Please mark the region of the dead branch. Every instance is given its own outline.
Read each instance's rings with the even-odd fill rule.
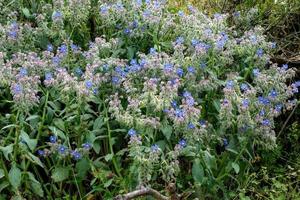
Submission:
[[[149,195],[153,196],[155,199],[160,200],[170,200],[169,198],[161,194],[157,191],[151,188],[141,188],[143,189],[136,190],[126,194],[122,195],[119,195],[113,199],[118,200],[129,200],[137,198],[137,197]]]

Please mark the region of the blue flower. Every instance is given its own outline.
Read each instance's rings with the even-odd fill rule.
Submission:
[[[182,68],[178,68],[176,72],[179,77],[182,77],[184,73],[183,69]]]
[[[274,49],[276,48],[276,42],[272,42],[271,44],[271,48]]]
[[[80,67],[76,67],[78,68],[75,68],[75,74],[80,77],[83,75],[83,72]]]
[[[155,48],[150,48],[150,51],[149,51],[151,55],[153,55],[157,53]]]
[[[173,69],[173,65],[169,63],[165,63],[167,64],[164,64],[164,71],[167,72],[171,72]]]
[[[74,160],[80,160],[82,157],[81,153],[76,150],[74,150],[74,152],[73,150],[71,154]]]
[[[208,125],[207,124],[206,120],[202,119],[199,121],[200,126],[204,128]]]
[[[247,91],[249,88],[249,86],[247,84],[243,83],[242,83],[240,87],[243,92]]]
[[[57,150],[58,150],[58,153],[61,154],[66,154],[68,150],[67,147],[63,146],[65,145],[60,145]]]
[[[77,51],[79,48],[77,45],[73,44],[70,45],[72,51]]]
[[[45,156],[45,151],[43,150],[38,150],[37,152],[39,156]]]
[[[226,83],[226,88],[229,89],[233,89],[234,85],[234,81],[232,80],[228,80]]]
[[[57,141],[57,137],[55,135],[51,135],[49,138],[50,143],[56,143]]]
[[[119,77],[115,76],[113,76],[112,79],[112,83],[115,84],[119,84],[120,80]]]
[[[55,49],[54,48],[52,44],[48,44],[47,47],[47,51],[51,52]]]
[[[273,98],[273,99],[277,97],[278,94],[275,89],[272,89],[269,94],[269,97]]]
[[[195,39],[192,39],[191,43],[193,47],[194,46],[195,47],[198,43],[199,45],[199,40]]]
[[[171,100],[171,106],[175,109],[177,107],[177,103],[174,99],[172,102]]]
[[[249,37],[252,44],[256,44],[257,43],[257,39],[256,35],[252,35]]]
[[[182,148],[186,147],[187,144],[185,139],[181,139],[178,144],[180,144],[178,145]]]
[[[205,63],[201,63],[200,66],[202,69],[206,68],[207,65]]]
[[[190,97],[186,99],[187,105],[189,106],[193,106],[195,103],[195,101],[193,97]]]
[[[194,124],[190,122],[189,124],[188,122],[188,129],[195,129],[195,125]]]
[[[108,7],[106,6],[102,6],[100,9],[100,13],[105,14],[109,13],[108,12]]]
[[[59,65],[60,61],[60,58],[58,56],[54,56],[52,59],[52,63],[55,65]]]
[[[223,146],[226,147],[229,145],[228,140],[225,138],[223,138]]]
[[[22,77],[28,75],[28,73],[27,69],[23,68],[21,68],[19,73]]]
[[[247,108],[248,106],[249,108],[250,101],[247,99],[243,99],[242,103],[243,107]]]
[[[160,149],[158,145],[157,144],[153,144],[151,147],[151,151],[155,153],[155,152],[159,152],[159,148]]]
[[[127,28],[124,30],[124,34],[127,35],[129,35],[131,33],[131,29]]]
[[[52,19],[53,21],[62,19],[62,13],[59,11],[54,11],[52,15]]]
[[[265,110],[263,109],[261,110],[260,110],[259,114],[260,116],[264,116],[265,114]]]
[[[175,113],[176,117],[181,118],[183,118],[185,114],[183,110],[179,108],[178,107],[175,111]]]
[[[183,94],[183,97],[187,98],[192,97],[191,93],[187,91],[186,90]]]
[[[195,72],[195,68],[192,66],[188,66],[187,71],[190,73],[194,74]]]
[[[58,46],[58,51],[63,54],[66,54],[68,52],[68,48],[66,44],[62,44],[59,48]]]
[[[86,150],[90,150],[92,147],[93,146],[89,143],[83,143],[82,146],[82,148]]]
[[[259,96],[258,99],[259,103],[263,105],[269,105],[270,103],[269,99],[265,98],[261,96]]]
[[[283,105],[282,104],[278,104],[274,106],[276,107],[275,108],[276,112],[281,112],[281,111],[283,107]]]
[[[53,77],[51,72],[46,72],[45,75],[45,80],[49,81],[49,79],[50,81]]]
[[[136,135],[136,131],[135,130],[131,128],[128,132],[128,135],[131,137]]]
[[[284,71],[288,69],[288,64],[284,64],[283,63],[282,68]]]
[[[255,77],[256,77],[260,74],[260,70],[256,68],[255,70],[254,68],[252,72]]]
[[[22,85],[18,84],[16,84],[13,88],[13,92],[12,90],[13,94],[17,95],[22,93],[23,88]]]
[[[266,119],[265,118],[262,122],[262,125],[265,126],[270,126],[270,120]]]
[[[99,89],[95,88],[93,90],[93,94],[96,95],[97,95],[99,91],[97,90]]]
[[[184,38],[180,36],[179,38],[178,36],[175,42],[177,45],[180,45],[184,43]]]
[[[260,48],[256,51],[256,55],[259,57],[262,57],[264,53],[263,49],[261,48]]]
[[[93,85],[92,81],[90,80],[86,80],[85,83],[85,85],[87,89],[91,89]]]
[[[185,16],[184,15],[184,13],[181,9],[179,12],[178,10],[178,15],[181,17]]]

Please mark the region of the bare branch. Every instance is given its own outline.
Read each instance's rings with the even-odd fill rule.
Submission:
[[[153,196],[155,199],[160,200],[169,200],[169,198],[161,194],[157,191],[151,188],[141,188],[143,189],[136,190],[132,192],[128,193],[124,195],[117,195],[119,196],[115,197],[115,200],[129,200],[137,198],[137,197],[149,195]]]

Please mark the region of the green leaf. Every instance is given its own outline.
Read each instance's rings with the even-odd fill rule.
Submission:
[[[40,159],[31,153],[29,152],[27,152],[28,158],[31,162],[36,164],[42,167],[43,169],[44,167],[44,166]]]
[[[98,117],[94,122],[93,126],[93,130],[99,129],[103,126],[104,122],[104,121],[102,117]]]
[[[217,167],[216,160],[215,156],[212,156],[208,151],[204,151],[204,159],[206,166],[210,169],[216,169]]]
[[[21,135],[20,135],[22,139],[27,145],[31,151],[35,151],[33,150],[35,149],[37,144],[37,140],[35,139],[30,139],[29,135],[25,132],[26,131],[21,130]]]
[[[76,163],[76,171],[78,175],[79,178],[83,179],[87,173],[90,168],[90,166],[89,162],[86,158],[82,158],[81,160]]]
[[[12,167],[9,172],[8,176],[10,184],[16,189],[21,185],[21,170],[17,167],[15,163],[12,166]]]
[[[24,15],[26,18],[30,18],[31,14],[30,16],[30,12],[28,8],[23,8],[22,11]]]
[[[5,181],[1,183],[0,184],[0,195],[2,190],[3,190],[10,185],[9,182]]]
[[[0,179],[4,177],[5,175],[4,170],[2,169],[0,169]]]
[[[40,118],[40,116],[38,115],[32,115],[29,117],[24,121],[29,121],[34,120]]]
[[[105,156],[105,160],[108,162],[110,160],[112,160],[113,156],[113,154],[108,154]]]
[[[170,138],[172,134],[172,126],[168,125],[166,125],[162,127],[161,130],[168,141],[169,139],[170,141]]]
[[[65,140],[66,138],[65,134],[60,130],[58,128],[51,126],[49,126],[49,129],[56,135]]]
[[[234,161],[231,165],[237,175],[239,173],[240,169],[239,165],[236,163]]]
[[[108,181],[104,183],[104,187],[106,188],[110,186],[112,183],[113,179],[109,179]]]
[[[65,180],[69,177],[70,171],[70,169],[66,167],[57,167],[53,170],[51,178],[55,181],[53,182],[60,182]]]
[[[9,159],[9,157],[8,157],[13,151],[13,144],[10,144],[10,145],[3,147],[0,146],[0,149],[4,155],[4,156],[8,161]]]
[[[29,172],[27,172],[30,182],[30,184],[32,191],[36,194],[41,197],[43,197],[44,193],[41,186],[40,182],[36,180],[33,174]]]
[[[200,158],[199,160],[198,158],[194,160],[192,168],[192,173],[193,179],[197,182],[201,184],[202,182],[203,184],[204,176],[204,171],[203,167],[200,162]]]

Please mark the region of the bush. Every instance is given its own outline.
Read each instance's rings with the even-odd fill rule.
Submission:
[[[219,14],[208,17],[190,5],[187,12],[181,11],[175,12],[160,1],[137,1],[110,3],[83,1],[56,2],[52,5],[40,3],[33,8],[22,8],[1,25],[0,31],[1,43],[0,52],[1,102],[1,147],[0,190],[3,197],[43,198],[45,194],[54,197],[65,197],[79,194],[80,199],[95,196],[106,199],[143,187],[157,189],[167,196],[181,194],[185,198],[232,198],[238,195],[243,196],[243,188],[256,151],[274,149],[276,142],[274,119],[286,110],[291,110],[298,102],[291,97],[298,92],[299,82],[292,81],[295,71],[286,65],[279,66],[270,62],[270,56],[275,47],[274,43],[267,42],[260,26],[243,33],[228,24],[227,15]]]

